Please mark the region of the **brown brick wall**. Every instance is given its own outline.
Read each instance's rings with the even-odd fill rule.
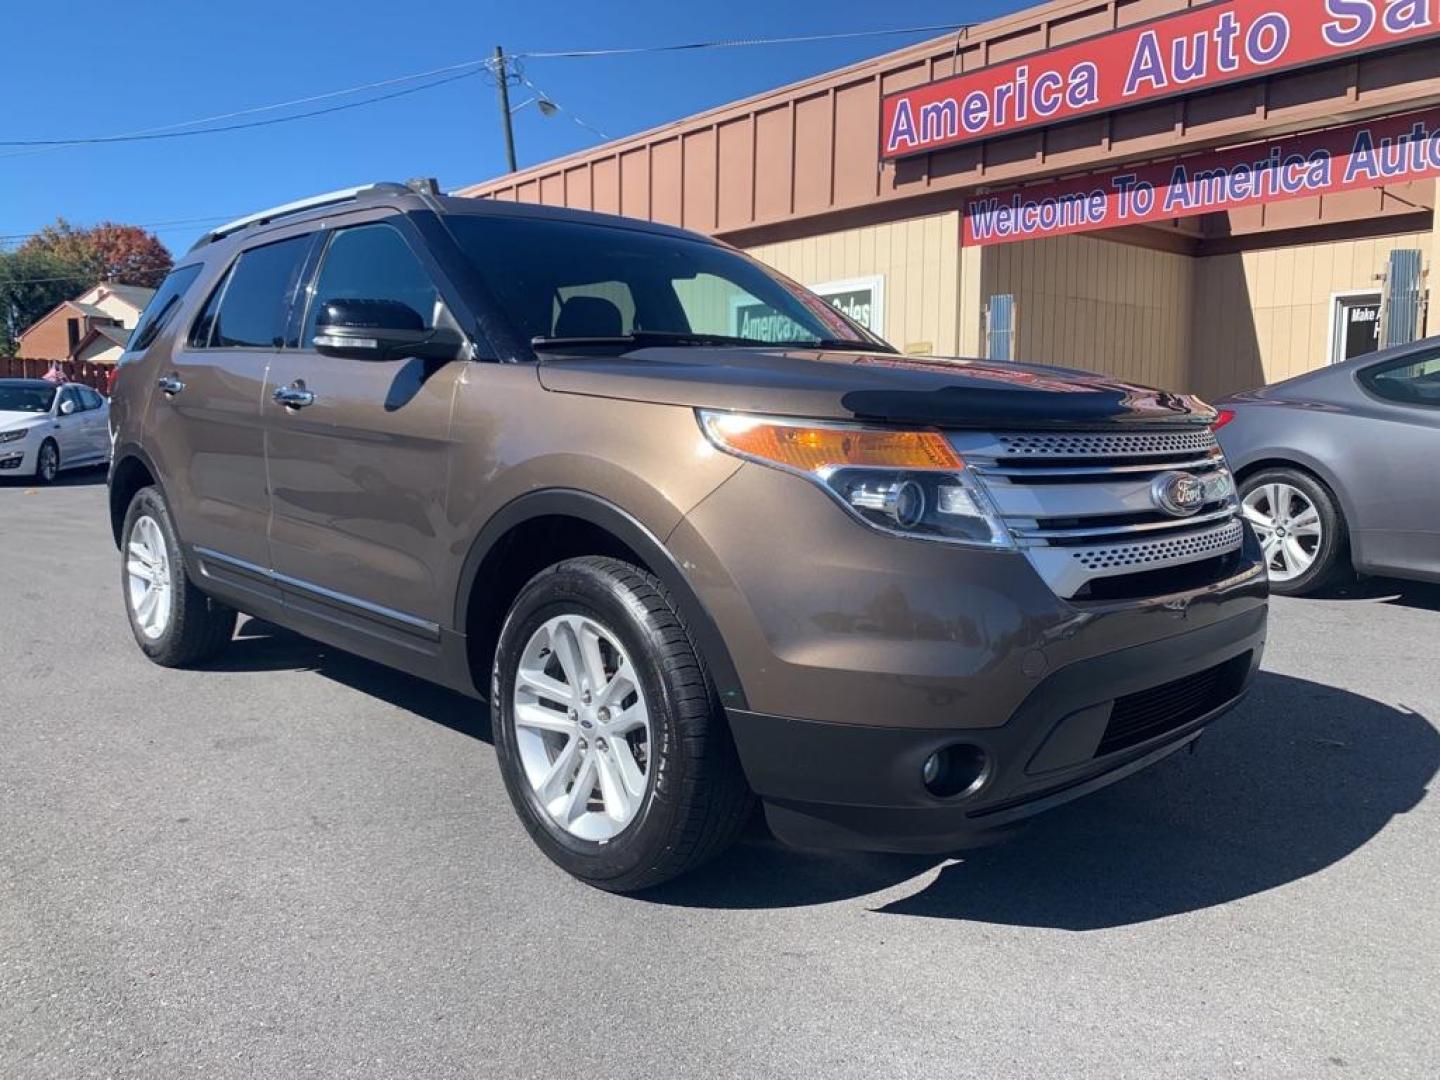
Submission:
[[[19,338],[17,355],[25,357],[52,358],[63,358],[69,355],[69,339],[67,329],[67,319],[73,318],[78,321],[81,338],[85,332],[85,318],[78,312],[69,308],[61,308],[30,327]]]

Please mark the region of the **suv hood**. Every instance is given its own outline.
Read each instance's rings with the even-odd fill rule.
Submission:
[[[721,347],[647,347],[616,355],[597,352],[542,355],[538,374],[543,387],[554,392],[786,416],[910,423],[943,427],[1052,428],[1120,424],[1209,424],[1216,412],[1196,397],[1169,393],[1071,369],[976,360],[911,357],[885,353]]]

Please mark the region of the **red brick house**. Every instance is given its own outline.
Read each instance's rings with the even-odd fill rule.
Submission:
[[[94,286],[76,298],[62,302],[19,335],[17,355],[24,358],[59,359],[113,364],[123,350],[124,343],[154,291],[144,287],[105,282]]]

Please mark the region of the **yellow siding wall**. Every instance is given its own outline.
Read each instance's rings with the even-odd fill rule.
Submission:
[[[901,350],[915,351],[921,346],[939,355],[954,355],[958,350],[960,282],[959,213],[952,212],[899,222],[865,227],[750,248],[750,254],[806,286],[877,275],[884,279],[884,317],[880,335]]]
[[[994,294],[1015,295],[1017,326],[1016,359],[1095,371],[1162,388],[1184,389],[1189,380],[1191,317],[1194,276],[1193,258],[1084,236],[1067,236],[992,247],[984,251],[981,304]]]
[[[885,280],[884,338],[907,352],[923,345],[938,355],[979,355],[984,351],[983,306],[989,295],[1015,294],[1018,320],[1017,359],[1088,369],[1146,384],[1213,397],[1291,377],[1327,364],[1334,292],[1378,289],[1392,249],[1421,248],[1426,270],[1440,257],[1440,231],[1335,241],[1195,258],[1088,236],[1070,236],[983,248],[960,249],[958,214],[945,214],[754,247],[752,254],[806,285],[877,275]]]
[[[1292,377],[1325,365],[1329,358],[1333,293],[1382,289],[1377,276],[1386,270],[1389,253],[1398,248],[1423,249],[1425,264],[1430,262],[1432,235],[1428,232],[1268,249],[1197,259],[1192,362],[1193,390],[1204,395],[1218,395]]]

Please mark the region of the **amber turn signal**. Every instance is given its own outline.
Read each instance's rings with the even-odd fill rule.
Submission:
[[[941,433],[926,431],[893,431],[882,429],[819,425],[733,414],[705,413],[701,417],[707,433],[714,443],[730,451],[809,473],[818,473],[835,468],[870,468],[955,472],[964,468],[963,460]]]

